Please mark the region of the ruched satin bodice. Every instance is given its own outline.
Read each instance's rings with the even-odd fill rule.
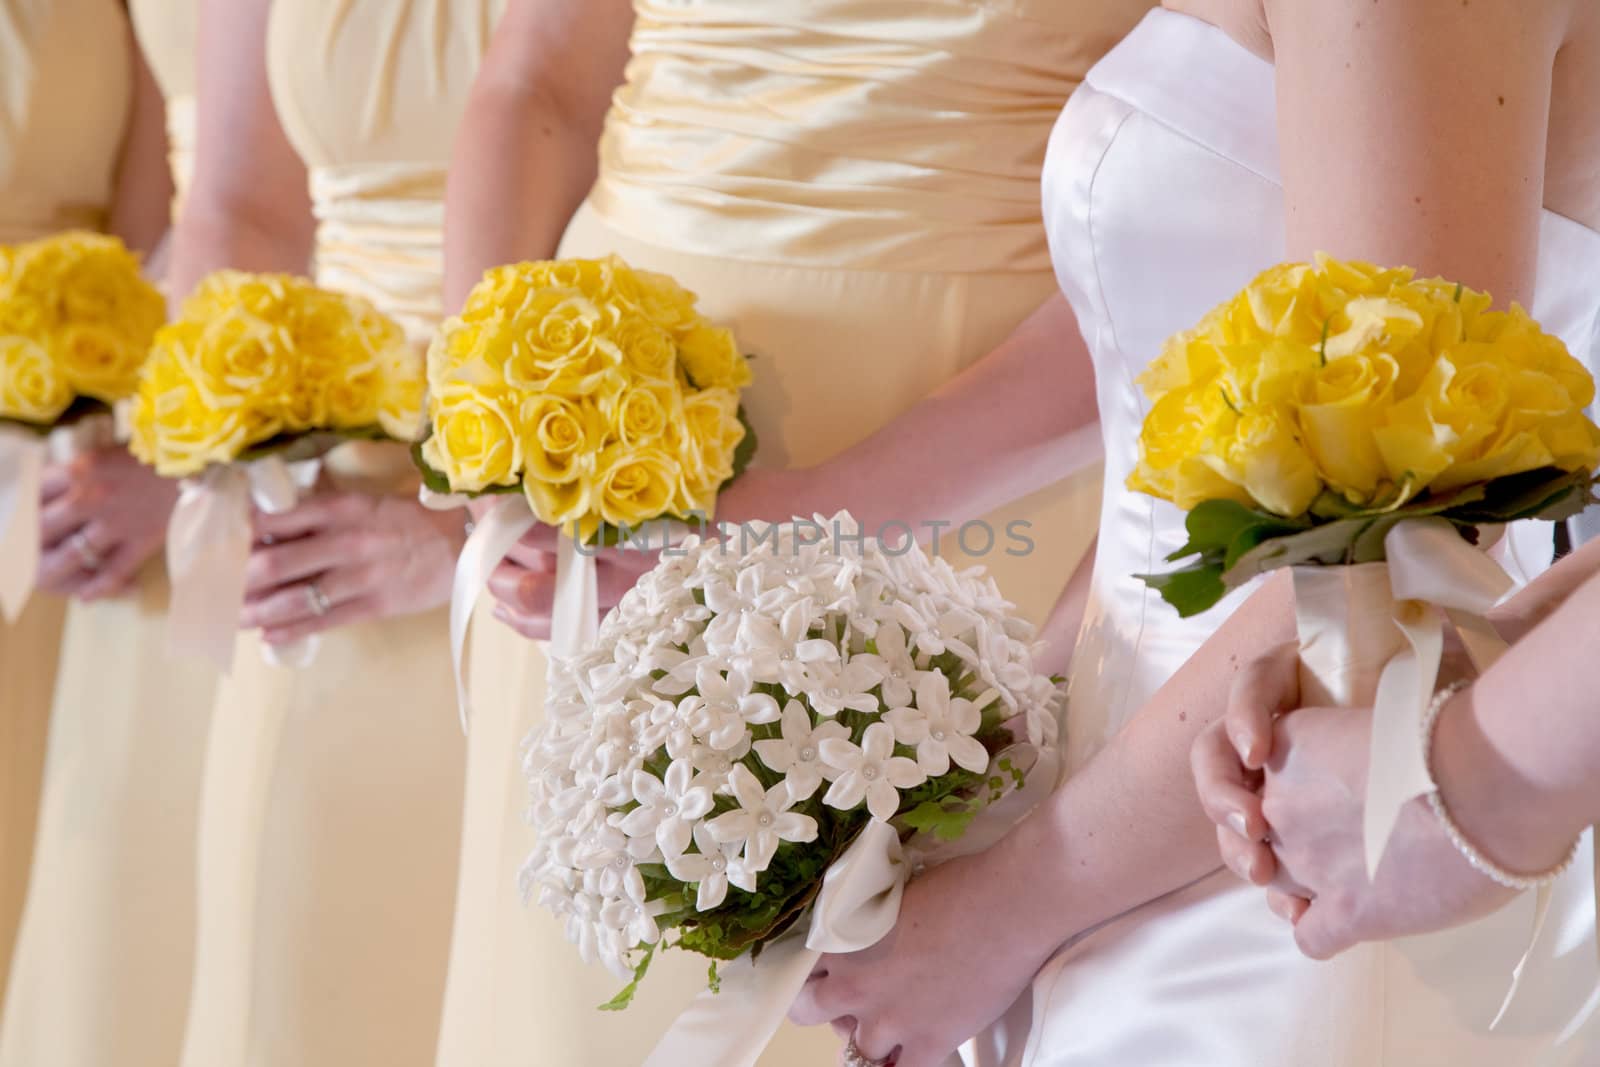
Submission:
[[[420,340],[430,335],[441,314],[443,196],[446,168],[457,124],[504,0],[274,0],[268,32],[268,70],[279,121],[309,169],[313,207],[318,224],[315,260],[319,283],[368,298]]]
[[[607,123],[601,149],[601,175],[589,204],[607,223],[638,238],[685,252],[836,268],[979,273],[1048,270],[1037,192],[1047,131],[1087,68],[1152,5],[1140,0],[637,0],[632,61]],[[742,102],[736,109],[719,104],[731,95]]]
[[[0,243],[27,240],[69,228],[97,228],[105,221],[130,98],[131,72],[129,26],[119,0],[14,0],[0,5]]]

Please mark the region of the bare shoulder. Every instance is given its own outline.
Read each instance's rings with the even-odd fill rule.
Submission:
[[[1600,230],[1600,4],[1589,0],[1579,0],[1573,6],[1571,22],[1554,60],[1549,141],[1546,177],[1546,204],[1550,209]]]
[[[1265,8],[1265,0],[1163,0],[1162,7],[1200,19],[1221,29],[1246,49],[1270,61],[1274,57]]]

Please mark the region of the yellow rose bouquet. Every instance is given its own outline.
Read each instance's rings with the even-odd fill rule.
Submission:
[[[251,505],[268,512],[288,511],[317,479],[321,457],[338,444],[351,439],[414,442],[422,430],[423,360],[398,325],[360,298],[332,292],[297,277],[222,271],[205,278],[185,303],[180,317],[158,331],[129,408],[132,453],[163,475],[184,480],[169,532],[168,559],[172,580],[171,637],[174,647],[207,656],[226,670],[232,659],[234,620],[243,596],[245,567],[251,544]],[[287,659],[304,661],[312,645],[277,653]]]
[[[33,587],[39,558],[38,507],[43,464],[49,457],[59,461],[115,441],[111,406],[131,394],[154,334],[166,316],[162,295],[142,276],[139,260],[115,237],[71,231],[27,244],[0,248],[0,607],[8,620],[18,617]]]
[[[433,500],[460,503],[463,498],[503,493],[507,499],[480,522],[462,557],[451,617],[458,677],[468,618],[491,570],[537,521],[560,529],[553,639],[556,654],[570,654],[592,637],[597,623],[592,555],[582,548],[634,539],[650,525],[674,520],[708,522],[720,489],[740,473],[754,453],[755,439],[741,413],[739,391],[751,381],[751,371],[731,332],[707,322],[696,309],[696,297],[666,276],[636,270],[614,258],[525,263],[491,269],[469,295],[461,314],[442,325],[427,358],[429,435],[414,452]]]
[[[1175,572],[1141,577],[1184,616],[1200,613],[1257,575],[1280,567],[1292,567],[1302,650],[1302,698],[1308,703],[1376,707],[1367,816],[1368,860],[1374,869],[1402,804],[1431,788],[1419,727],[1437,677],[1445,624],[1454,625],[1480,670],[1504,647],[1482,616],[1514,583],[1484,549],[1502,523],[1570,518],[1591,503],[1600,432],[1584,413],[1596,396],[1592,374],[1520,307],[1492,311],[1490,295],[1411,272],[1319,257],[1315,263],[1274,266],[1188,331],[1173,337],[1140,379],[1150,402],[1129,486],[1186,509],[1188,542],[1167,559],[1188,562]]]

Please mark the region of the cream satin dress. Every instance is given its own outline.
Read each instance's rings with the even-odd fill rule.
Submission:
[[[639,0],[632,61],[605,128],[599,181],[565,236],[562,256],[619,254],[638,267],[670,273],[699,295],[704,312],[732,327],[757,362],[746,404],[761,439],[757,463],[776,466],[812,465],[858,442],[991,350],[1055,291],[1037,189],[1050,127],[1080,77],[1151,5],[1141,0],[850,0]],[[537,646],[484,627],[473,654],[474,707],[464,860],[440,1067],[618,1067],[639,1062],[680,1008],[705,984],[705,960],[679,952],[660,957],[638,1003],[620,1018],[593,1011],[617,986],[603,968],[578,970],[557,921],[519,898],[516,873],[531,848],[516,746],[540,720],[544,662]],[[1093,536],[1098,496],[1095,471],[987,517],[998,534],[994,550],[978,556],[1028,618],[1042,621]],[[827,1064],[838,1054],[831,1032],[784,1029],[763,1064]],[[1031,521],[1032,554],[1007,556],[1006,523]],[[952,537],[941,550],[961,556]]]
[[[0,1037],[0,1063],[7,1067],[170,1067],[180,1048],[189,992],[193,926],[194,840],[201,762],[215,687],[212,671],[165,657],[166,581],[159,559],[146,568],[129,597],[69,607],[62,646],[31,882]],[[122,4],[112,0],[36,1],[6,5],[0,17],[6,104],[19,106],[5,127],[8,187],[0,197],[8,228],[36,233],[71,225],[95,225],[108,199],[133,76],[131,35]],[[21,678],[39,684],[54,655],[40,642],[25,668],[0,663],[0,686]],[[28,709],[6,689],[3,729],[14,729]],[[26,780],[3,780],[8,797]],[[0,746],[0,760],[27,749]]]
[[[358,625],[326,633],[314,663],[300,671],[266,666],[255,634],[240,636],[233,671],[221,686],[206,767],[200,840],[199,921],[193,996],[182,1062],[187,1067],[405,1067],[431,1064],[437,1038],[458,861],[465,748],[456,713],[445,609]],[[420,347],[440,319],[444,180],[453,133],[500,7],[494,0],[275,0],[265,44],[273,101],[288,137],[307,165],[316,221],[315,275],[320,284],[363,295],[399,320]],[[342,487],[415,496],[418,484],[406,448],[368,445],[342,448],[327,460],[328,473]]]
[[[26,241],[65,229],[101,225],[111,199],[114,170],[130,97],[127,32],[112,0],[19,3],[0,8],[0,244]],[[0,621],[0,1001],[3,1005],[12,947],[27,888],[64,607],[61,600],[37,593],[14,625]],[[77,67],[83,56],[99,60],[86,74]]]

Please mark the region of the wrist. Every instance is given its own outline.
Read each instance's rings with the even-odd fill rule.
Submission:
[[[1560,864],[1592,817],[1577,798],[1553,789],[1519,769],[1514,761],[1498,749],[1484,726],[1473,686],[1456,694],[1444,707],[1432,743],[1432,765],[1440,798],[1461,832],[1493,862],[1515,873],[1538,873]]]

